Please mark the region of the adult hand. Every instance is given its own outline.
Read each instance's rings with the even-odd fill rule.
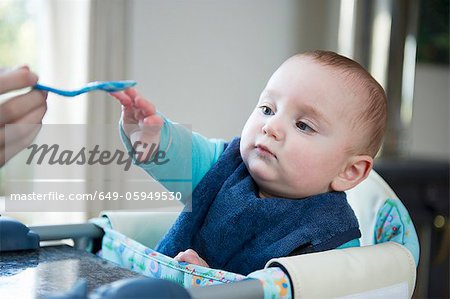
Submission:
[[[0,104],[0,167],[4,165],[7,161],[21,150],[30,144],[39,131],[42,123],[42,119],[47,109],[47,102],[46,104],[47,93],[36,90],[32,90],[24,94],[13,97]],[[0,94],[32,86],[37,83],[38,77],[26,66],[11,70],[0,69]],[[24,124],[24,126],[13,126],[11,133],[8,133],[8,143],[5,139],[5,127],[7,124],[18,125]]]

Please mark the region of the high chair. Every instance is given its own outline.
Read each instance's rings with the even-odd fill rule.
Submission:
[[[216,298],[226,298],[233,293],[245,292],[246,296],[270,298],[325,298],[334,297],[357,298],[411,298],[414,290],[416,278],[416,269],[419,257],[419,243],[415,229],[406,209],[390,187],[373,169],[368,178],[356,187],[347,191],[348,199],[358,219],[362,236],[360,240],[361,247],[338,249],[322,252],[273,259],[268,262],[264,268],[245,277],[241,275],[177,262],[152,250],[177,217],[177,213],[133,212],[104,211],[101,218],[91,220],[103,228],[105,232],[103,239],[101,256],[122,266],[146,275],[175,281],[186,287],[199,286],[209,288]],[[206,292],[198,292],[193,288],[189,290],[194,298],[202,298]],[[238,283],[240,281],[249,281],[245,278],[257,279],[261,284]],[[224,283],[231,283],[220,287],[210,286]]]

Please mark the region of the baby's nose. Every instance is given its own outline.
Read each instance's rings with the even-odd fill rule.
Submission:
[[[271,117],[265,124],[262,128],[263,133],[268,136],[273,138],[276,140],[280,140],[284,138],[284,131],[282,123],[282,121],[273,117]]]

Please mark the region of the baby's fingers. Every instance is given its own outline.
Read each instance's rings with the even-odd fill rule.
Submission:
[[[178,253],[178,254],[174,259],[180,262],[185,262],[205,267],[209,267],[209,266],[198,254],[198,253],[191,249],[186,250],[186,251]]]
[[[132,104],[132,100],[129,95],[128,95],[123,92],[122,92],[118,91],[120,92],[116,92],[108,93],[115,98],[125,107],[130,107]]]
[[[144,125],[149,126],[159,127],[159,128],[163,126],[164,122],[164,121],[161,116],[157,115],[158,114],[155,114],[148,116],[144,118],[143,123]]]
[[[182,262],[186,262],[191,264],[200,265],[200,260],[198,256],[198,255],[188,252],[180,252],[174,259],[177,261]]]
[[[135,97],[135,101],[134,103],[137,108],[140,109],[140,113],[141,112],[143,117],[145,118],[146,117],[151,116],[156,114],[156,107],[150,102],[138,95],[138,96]]]

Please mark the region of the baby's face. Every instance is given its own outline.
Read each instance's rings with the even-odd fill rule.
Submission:
[[[242,157],[250,173],[258,185],[261,197],[272,197],[301,198],[325,192],[331,191],[331,182],[343,169],[351,155],[348,150],[356,138],[351,125],[351,120],[359,110],[354,93],[347,88],[341,75],[330,67],[323,66],[309,58],[294,58],[285,63],[273,74],[262,93],[257,106],[249,118],[243,129],[240,148]]]

